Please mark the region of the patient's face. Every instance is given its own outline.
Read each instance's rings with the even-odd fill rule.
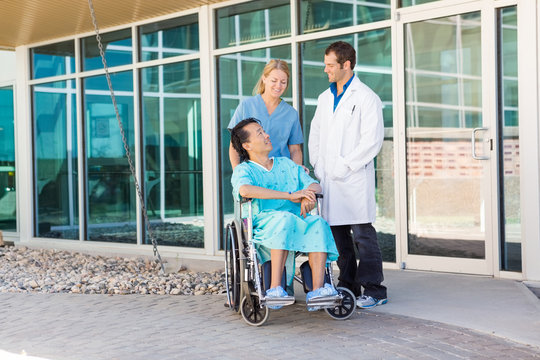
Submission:
[[[243,144],[244,148],[249,152],[261,153],[266,152],[270,152],[273,147],[269,136],[264,130],[260,124],[256,123],[251,123],[247,125],[244,128],[249,134],[248,142]]]

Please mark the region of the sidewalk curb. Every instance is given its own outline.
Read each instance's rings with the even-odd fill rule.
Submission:
[[[536,308],[540,313],[540,300],[527,286],[524,282],[520,281],[515,281],[516,285],[524,295],[531,304],[536,307]]]

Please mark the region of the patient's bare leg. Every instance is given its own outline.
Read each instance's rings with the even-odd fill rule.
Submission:
[[[281,282],[283,271],[288,253],[288,250],[276,249],[271,249],[271,260],[272,264],[271,269],[271,283],[270,288],[274,288],[277,286],[281,286]]]
[[[312,271],[313,285],[313,290],[320,288],[324,285],[324,277],[325,269],[327,254],[326,252],[313,252],[308,254],[309,262],[310,267]]]

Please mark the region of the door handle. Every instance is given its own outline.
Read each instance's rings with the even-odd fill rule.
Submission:
[[[488,160],[491,158],[488,156],[480,156],[476,154],[476,133],[480,131],[487,131],[488,129],[489,128],[482,127],[480,128],[474,128],[472,131],[471,140],[472,154],[472,158],[478,160]]]

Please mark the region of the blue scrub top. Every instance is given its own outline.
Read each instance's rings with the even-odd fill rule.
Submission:
[[[269,153],[269,157],[290,157],[289,145],[301,144],[304,142],[302,130],[300,125],[298,112],[291,106],[283,100],[279,104],[272,114],[273,115],[269,115],[261,94],[247,98],[240,103],[228,125],[228,129],[232,129],[237,123],[246,118],[253,117],[259,120],[264,130],[270,137],[274,149]]]

